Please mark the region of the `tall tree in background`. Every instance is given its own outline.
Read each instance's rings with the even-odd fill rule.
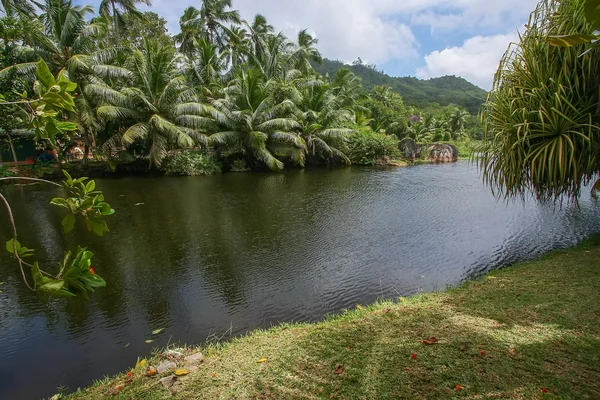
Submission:
[[[99,7],[99,14],[108,20],[112,20],[116,43],[118,43],[120,35],[123,32],[127,29],[127,24],[125,19],[125,15],[129,15],[131,17],[142,19],[144,18],[143,14],[137,9],[136,4],[143,4],[151,7],[151,0],[101,0]]]
[[[96,99],[102,105],[97,109],[98,116],[110,121],[119,121],[126,124],[127,128],[121,137],[115,136],[114,143],[120,139],[127,145],[139,140],[144,147],[144,155],[148,157],[149,166],[159,166],[171,148],[185,148],[206,142],[199,130],[211,124],[210,120],[199,116],[203,108],[200,104],[194,101],[193,93],[186,85],[185,79],[179,74],[177,65],[182,60],[174,55],[174,48],[162,46],[157,42],[146,41],[144,51],[136,50],[128,62],[132,78],[131,86],[116,90],[107,85],[91,84],[86,87],[86,94]]]

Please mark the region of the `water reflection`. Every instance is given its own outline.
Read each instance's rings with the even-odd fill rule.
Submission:
[[[97,183],[118,213],[109,222],[111,232],[101,239],[79,229],[76,236],[63,237],[58,229],[62,213],[46,206],[56,189],[40,186],[2,188],[14,206],[22,241],[38,251],[37,259],[47,265],[57,262],[61,254],[53,254],[53,248],[73,248],[80,242],[95,251],[95,267],[110,284],[87,301],[57,301],[28,293],[19,282],[15,266],[5,253],[0,253],[0,280],[9,282],[0,298],[0,398],[35,398],[53,393],[59,383],[73,388],[132,365],[139,355],[148,354],[154,345],[162,346],[169,342],[201,343],[208,335],[224,333],[231,325],[235,334],[281,321],[318,320],[328,313],[381,297],[393,297],[442,288],[490,268],[531,257],[555,247],[571,245],[600,227],[596,204],[585,197],[579,210],[572,207],[556,211],[553,206],[533,203],[497,203],[472,168],[465,163],[384,171],[365,168],[295,171],[279,174],[230,174],[216,177],[102,180]],[[0,214],[0,241],[9,238],[5,214]],[[167,329],[151,345],[143,343],[157,327]],[[27,376],[37,376],[34,388]]]

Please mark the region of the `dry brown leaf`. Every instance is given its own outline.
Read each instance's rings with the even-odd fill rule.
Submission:
[[[422,338],[421,342],[426,345],[432,345],[438,343],[439,340],[438,339],[434,337],[429,337],[431,338],[423,339]]]
[[[157,371],[156,368],[152,367],[150,367],[146,369],[145,375],[149,377],[151,377],[157,375]]]
[[[337,366],[335,370],[335,374],[337,375],[341,375],[342,374],[344,370],[344,366],[340,364],[340,365]]]

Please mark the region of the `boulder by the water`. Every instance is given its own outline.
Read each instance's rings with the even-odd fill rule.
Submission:
[[[434,143],[429,146],[427,150],[428,156],[429,159],[434,162],[444,163],[447,162],[453,162],[457,161],[458,156],[459,152],[457,147],[451,144],[441,143]]]
[[[411,159],[413,160],[421,156],[422,149],[422,145],[417,143],[414,139],[410,138],[405,138],[399,142],[398,147],[404,159]]]

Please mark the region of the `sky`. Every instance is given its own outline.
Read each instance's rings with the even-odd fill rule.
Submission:
[[[264,0],[233,0],[233,9],[239,10],[243,18],[251,21],[256,13],[263,14],[277,31],[282,31],[290,38],[295,37],[298,31],[305,28],[319,40],[318,47],[324,57],[350,63],[359,57],[365,62],[376,64],[379,69],[392,76],[415,76],[419,78],[428,78],[449,75],[460,76],[484,89],[489,90],[500,59],[510,43],[517,40],[518,32],[522,32],[529,15],[539,0]],[[154,0],[150,9],[166,18],[170,33],[179,32],[178,20],[185,8],[191,6],[200,7],[200,0]]]

